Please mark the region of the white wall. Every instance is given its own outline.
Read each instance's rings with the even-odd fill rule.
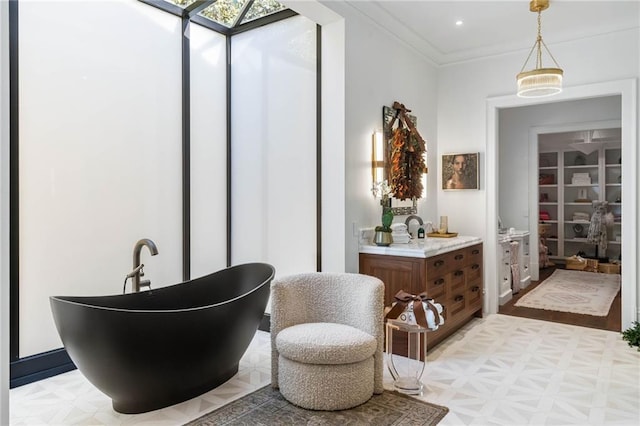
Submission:
[[[190,190],[191,212],[191,278],[196,278],[227,267],[226,225],[227,217],[226,204],[227,186],[226,77],[226,37],[220,34],[192,23],[190,27],[190,99],[191,103],[190,152],[191,169]]]
[[[438,71],[438,154],[448,151],[481,151],[481,189],[477,192],[457,193],[438,191],[438,213],[449,215],[450,227],[456,228],[464,233],[482,236],[486,243],[495,240],[494,236],[487,235],[488,224],[498,218],[487,218],[486,211],[495,211],[497,206],[488,206],[488,199],[496,200],[497,194],[487,194],[486,181],[496,182],[497,170],[486,170],[484,154],[489,150],[495,151],[494,141],[487,141],[487,135],[492,129],[487,128],[488,100],[504,95],[513,95],[515,91],[515,76],[520,69],[527,52],[523,51],[474,61],[447,66]],[[565,86],[570,87],[639,77],[640,51],[640,36],[638,28],[591,38],[558,44],[546,42],[565,72]],[[485,271],[486,285],[491,287],[490,270],[495,269],[495,241],[485,246]],[[637,193],[638,180],[630,184]],[[485,299],[485,308],[489,306],[488,293]],[[542,102],[554,102],[548,98]],[[633,161],[638,162],[637,154]],[[637,135],[635,127],[632,134]]]
[[[371,135],[374,130],[382,128],[382,106],[391,106],[395,100],[405,104],[418,119],[417,129],[427,141],[428,161],[427,198],[419,200],[418,213],[423,219],[432,221],[436,219],[436,118],[436,69],[422,56],[392,35],[382,29],[347,4],[340,2],[326,2],[325,4],[345,19],[345,44],[346,48],[345,81],[346,108],[345,113],[345,190],[346,202],[345,235],[345,269],[350,272],[358,272],[358,237],[353,232],[354,228],[375,226],[380,224],[381,210],[378,199],[374,199],[371,193]],[[395,222],[406,220],[404,216],[395,218]]]
[[[61,347],[52,319],[48,297],[52,295],[94,295],[120,293],[125,275],[132,269],[132,249],[138,238],[149,237],[158,245],[159,255],[152,258],[145,249],[142,256],[146,274],[154,287],[178,283],[182,280],[181,191],[181,144],[180,19],[141,3],[129,1],[85,2],[50,1],[20,3],[20,349],[21,357]]]
[[[0,2],[0,424],[4,425],[9,424],[9,313],[9,219],[9,86],[9,24],[8,2]]]
[[[537,178],[538,170],[529,170],[530,159],[529,134],[531,127],[562,125],[607,120],[621,120],[621,105],[619,96],[605,97],[554,103],[550,104],[504,109],[500,111],[499,122],[499,137],[501,142],[499,146],[499,214],[505,227],[512,227],[525,230],[529,229],[529,180]]]
[[[527,51],[443,67],[438,73],[438,156],[447,152],[480,152],[480,190],[476,192],[464,191],[460,192],[438,191],[438,214],[448,215],[450,227],[466,234],[485,236],[486,182],[485,155],[486,147],[486,101],[489,97],[515,93],[515,76],[519,71]],[[565,72],[564,86],[569,86],[638,76],[638,30],[615,33],[600,37],[553,45],[546,42]],[[470,205],[474,206],[472,215],[468,209]],[[594,63],[593,57],[602,59]]]
[[[279,22],[232,37],[232,86],[231,131],[233,143],[232,152],[232,264],[264,260],[274,265],[277,276],[316,271],[316,25],[307,18],[300,16]]]

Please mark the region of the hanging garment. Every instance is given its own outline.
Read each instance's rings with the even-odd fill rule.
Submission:
[[[540,235],[539,242],[539,267],[540,269],[555,265],[549,258],[548,248],[546,245],[546,241],[544,237]]]
[[[512,278],[512,293],[517,294],[521,290],[520,283],[520,270],[518,260],[518,255],[519,247],[520,243],[516,241],[511,241],[510,246],[510,263]]]
[[[608,202],[593,202],[594,212],[592,215],[587,236],[587,241],[588,243],[597,245],[599,250],[602,250],[602,254],[607,248],[607,228],[605,223],[605,215],[607,212]]]

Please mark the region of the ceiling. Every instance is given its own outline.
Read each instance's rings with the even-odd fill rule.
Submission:
[[[438,65],[444,65],[523,50],[523,62],[536,37],[537,25],[537,14],[529,11],[529,0],[497,0],[492,1],[472,0],[463,1],[453,0],[444,1],[424,0],[346,0],[347,3],[387,30],[393,33]],[[549,8],[542,12],[542,37],[552,51],[552,45],[572,40],[640,27],[640,0],[609,0],[605,1],[583,0],[551,0]],[[456,26],[457,20],[462,20],[464,25]]]
[[[540,149],[547,149],[551,150],[561,148],[566,148],[575,143],[592,143],[601,144],[607,146],[615,146],[619,147],[621,142],[621,128],[609,128],[605,129],[595,129],[587,131],[550,133],[548,134],[539,134],[538,139]],[[591,135],[586,135],[588,131]]]

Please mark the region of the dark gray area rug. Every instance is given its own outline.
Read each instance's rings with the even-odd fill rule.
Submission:
[[[369,425],[384,426],[435,425],[449,412],[448,408],[419,400],[394,391],[386,391],[380,395],[375,395],[367,402],[350,410],[332,411],[321,411],[305,410],[290,403],[284,399],[278,391],[268,385],[260,389],[199,418],[187,424],[186,426],[257,425],[271,426],[276,425]]]

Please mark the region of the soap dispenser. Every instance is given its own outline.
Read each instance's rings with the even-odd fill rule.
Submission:
[[[424,239],[425,237],[425,231],[423,227],[421,226],[418,230],[417,235],[418,233],[418,239]]]

